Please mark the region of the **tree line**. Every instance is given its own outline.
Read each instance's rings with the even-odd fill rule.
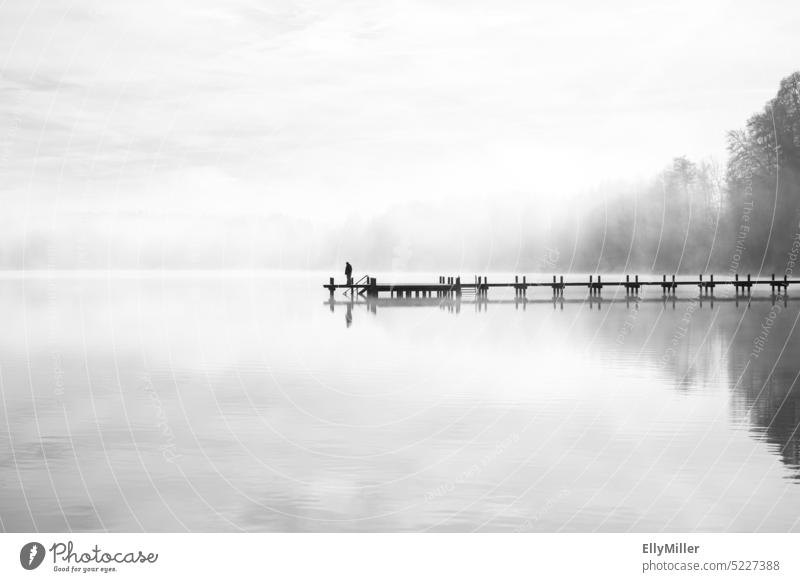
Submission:
[[[567,251],[574,271],[611,271],[694,272],[711,271],[731,275],[738,272],[792,273],[796,252],[800,246],[800,122],[800,71],[781,80],[777,95],[766,103],[763,109],[749,118],[743,128],[730,131],[727,136],[728,159],[724,167],[712,161],[697,162],[679,156],[650,183],[631,192],[609,196],[594,202],[591,212],[578,216],[556,230],[549,245]]]

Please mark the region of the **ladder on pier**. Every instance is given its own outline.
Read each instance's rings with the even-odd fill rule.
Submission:
[[[342,293],[346,296],[353,297],[356,292],[359,296],[363,296],[367,291],[367,286],[369,283],[369,275],[363,275],[359,280],[355,282],[347,289]],[[358,290],[359,286],[362,288]]]

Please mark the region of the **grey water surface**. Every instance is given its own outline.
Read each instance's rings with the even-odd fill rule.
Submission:
[[[729,290],[699,301],[696,289],[681,288],[674,301],[655,289],[627,301],[624,292],[606,288],[600,300],[590,300],[585,289],[568,288],[564,302],[554,301],[548,288],[529,291],[527,301],[515,300],[512,293],[492,290],[487,301],[350,300],[339,293],[331,303],[326,290],[327,274],[278,274],[136,273],[4,276],[0,281],[0,529],[7,531],[673,531],[800,531],[800,341],[800,301],[756,293],[751,301],[734,301]],[[406,279],[435,281],[435,275],[407,275]]]

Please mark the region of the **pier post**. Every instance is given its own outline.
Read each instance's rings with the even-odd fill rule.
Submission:
[[[460,276],[457,276],[455,282],[455,290],[456,296],[460,298],[461,296],[461,280]]]
[[[334,283],[334,278],[330,277],[329,281],[330,287],[329,286],[330,298],[332,299],[334,296],[334,290],[335,292]]]
[[[589,292],[590,296],[593,295],[593,275],[590,275],[589,280]]]

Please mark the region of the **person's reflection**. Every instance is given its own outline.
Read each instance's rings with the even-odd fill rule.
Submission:
[[[352,303],[348,303],[346,306],[345,318],[346,322],[346,328],[350,328],[352,324]]]

